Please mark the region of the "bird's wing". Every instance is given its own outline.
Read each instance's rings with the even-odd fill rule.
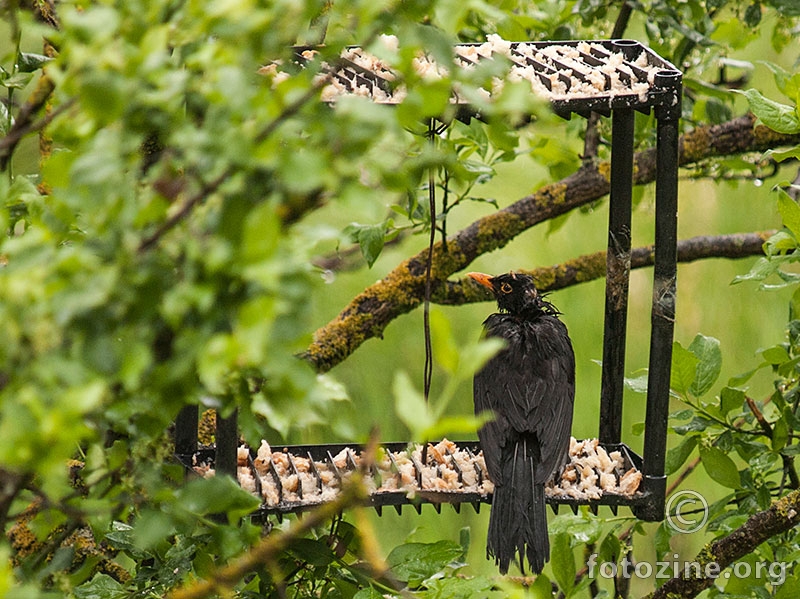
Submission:
[[[488,410],[494,413],[494,420],[485,424],[478,433],[490,478],[497,484],[503,484],[501,464],[502,448],[516,442],[520,435],[535,434],[541,451],[541,461],[536,473],[537,482],[546,482],[566,461],[569,451],[569,439],[572,426],[572,410],[575,393],[575,358],[566,326],[554,316],[542,318],[521,328],[518,321],[513,321],[499,314],[488,317],[486,324],[487,334],[504,338],[508,345],[493,358],[474,376],[473,389],[476,415]]]
[[[526,365],[533,373],[528,380],[524,402],[528,425],[535,432],[541,446],[541,466],[537,471],[536,479],[545,483],[558,468],[562,466],[568,457],[569,443],[572,425],[575,384],[575,363],[573,349],[565,326],[554,317],[540,320],[536,334],[537,348],[525,357]]]
[[[507,339],[508,346],[493,358],[474,378],[474,400],[476,414],[491,409],[496,418],[483,426],[479,434],[489,475],[496,484],[503,484],[500,464],[502,448],[516,441],[521,434],[535,434],[542,452],[535,479],[545,483],[567,458],[572,420],[574,393],[574,353],[565,326],[556,317],[547,317],[540,320],[520,336],[517,328],[504,328],[501,322],[487,322],[489,332]]]
[[[497,371],[502,369],[502,362],[501,358],[504,350],[497,355],[479,372],[475,375],[473,383],[474,408],[476,415],[486,412],[492,412],[492,420],[483,425],[478,432],[489,476],[495,484],[502,484],[501,449],[506,444],[508,427],[505,421],[505,416],[500,408],[504,395],[498,388],[495,376]]]

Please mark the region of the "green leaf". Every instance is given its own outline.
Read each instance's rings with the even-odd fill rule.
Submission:
[[[800,16],[800,2],[797,0],[767,0],[766,3],[774,7],[778,14],[784,17],[795,17]]]
[[[458,377],[462,377],[470,376],[479,370],[505,346],[505,341],[499,338],[493,337],[480,339],[478,343],[472,344],[462,348],[460,353],[458,367]]]
[[[779,188],[778,199],[778,209],[785,226],[794,234],[795,238],[800,238],[800,206],[784,191]]]
[[[575,581],[576,569],[574,557],[569,535],[564,532],[555,534],[551,534],[550,540],[551,548],[551,560],[553,575],[560,589],[566,597],[569,597],[575,585]]]
[[[764,360],[773,365],[779,365],[790,360],[790,357],[786,349],[782,345],[778,345],[762,350],[761,354]]]
[[[17,65],[20,72],[29,73],[33,72],[39,69],[53,59],[51,58],[40,54],[20,52]]]
[[[363,256],[370,268],[375,262],[380,255],[384,246],[387,232],[390,226],[390,220],[383,223],[374,225],[365,225],[357,223],[353,223],[345,228],[345,234],[350,236],[353,241],[359,244]]]
[[[4,87],[10,89],[24,89],[32,79],[32,73],[22,72],[18,72],[13,75],[1,81],[0,84]]]
[[[696,416],[687,424],[683,425],[673,426],[673,430],[677,433],[683,435],[689,432],[698,432],[706,430],[711,423],[711,421],[706,418],[700,416]]]
[[[461,557],[463,550],[459,544],[448,540],[443,540],[432,543],[408,543],[395,547],[386,558],[387,565],[391,568],[393,575],[399,580],[405,582],[411,587],[417,587],[425,580],[436,574]]]
[[[687,395],[694,382],[697,370],[697,366],[699,361],[696,355],[677,342],[673,343],[672,365],[671,369],[670,386],[672,390],[681,396]]]
[[[798,245],[797,238],[794,234],[787,231],[778,231],[767,240],[764,244],[764,250],[768,258],[784,254],[797,248]]]
[[[788,440],[789,434],[789,427],[787,422],[784,418],[780,418],[772,424],[773,435],[771,441],[772,450],[775,452],[780,452],[785,446]]]
[[[354,595],[352,599],[385,599],[385,595],[378,591],[372,586],[369,586],[365,588],[360,590]]]
[[[697,445],[698,439],[698,435],[687,435],[677,446],[672,448],[667,451],[665,462],[665,474],[670,475],[676,472],[681,467]]]
[[[478,415],[462,415],[446,416],[439,418],[431,425],[421,430],[417,433],[416,438],[421,439],[437,439],[443,437],[459,435],[473,437],[481,426],[492,419],[493,417],[491,412],[484,412]]]
[[[687,420],[691,418],[694,414],[694,410],[686,408],[688,409],[683,409],[672,412],[668,415],[670,419],[681,420]]]
[[[273,205],[268,202],[263,202],[249,212],[245,220],[243,228],[240,254],[244,264],[261,264],[273,255],[277,247],[280,236],[280,223]]]
[[[790,314],[792,319],[796,319],[800,314],[800,286],[793,292],[790,304]]]
[[[747,99],[752,111],[760,120],[763,124],[779,133],[790,134],[794,134],[800,132],[800,119],[794,106],[786,105],[775,101],[765,97],[757,89],[750,89],[743,92],[736,90],[732,90],[743,94]]]
[[[721,371],[722,357],[720,346],[720,342],[716,339],[698,334],[691,343],[688,349],[696,356],[698,360],[694,379],[689,389],[690,393],[696,397],[701,397],[711,388],[716,381]]]
[[[746,384],[754,375],[760,369],[766,365],[763,364],[758,367],[739,374],[734,376],[730,378],[728,382],[728,386],[734,388],[742,386]]]
[[[624,380],[625,389],[626,388],[636,393],[645,394],[647,393],[648,383],[648,374],[643,374],[637,377],[626,377]]]
[[[430,309],[430,317],[431,337],[433,348],[433,353],[436,363],[441,367],[450,375],[454,375],[459,363],[459,350],[453,337],[452,330],[449,320],[442,310],[434,309]]]
[[[621,554],[622,548],[622,543],[613,531],[606,535],[600,545],[597,562],[600,563],[611,562],[616,563]]]
[[[393,387],[395,402],[395,410],[398,417],[407,427],[415,439],[422,440],[422,432],[432,427],[435,421],[430,412],[429,406],[425,403],[424,396],[416,389],[405,371],[400,371],[395,376]]]
[[[775,584],[779,585],[777,590],[773,596],[773,599],[793,599],[800,596],[800,572],[796,571],[786,577],[787,573],[784,565],[783,569],[775,571]],[[785,580],[780,580],[782,576]]]
[[[551,535],[562,533],[567,534],[572,546],[584,545],[588,543],[595,543],[599,538],[603,531],[600,521],[594,517],[581,515],[565,514],[554,519],[549,526],[549,530]]]
[[[747,7],[744,14],[744,23],[750,28],[756,28],[761,21],[762,15],[762,8],[760,2],[754,2]]]
[[[735,284],[745,281],[760,281],[765,279],[776,272],[780,266],[777,263],[763,257],[761,257],[754,262],[747,274],[742,275],[738,275],[733,279],[732,283]]]
[[[184,509],[191,513],[199,515],[227,514],[229,523],[235,523],[242,517],[251,513],[260,505],[259,499],[252,494],[244,490],[233,478],[221,475],[205,479],[194,479],[185,484],[178,492],[178,500]]]
[[[0,102],[0,135],[5,136],[9,133],[10,127],[14,125],[14,120],[11,116],[8,108],[4,103]],[[7,199],[4,203],[8,207],[11,203]],[[3,230],[7,226],[3,223]],[[6,192],[4,188],[2,192]]]
[[[153,508],[147,508],[142,511],[136,522],[136,526],[133,530],[133,537],[139,550],[150,550],[170,535],[174,533],[174,523],[171,516],[163,511]]]
[[[745,398],[745,393],[743,390],[727,386],[720,391],[720,414],[724,417],[732,410],[737,410],[742,408]]]
[[[113,521],[111,527],[111,531],[105,534],[105,538],[111,545],[114,549],[125,551],[129,553],[137,551],[133,527],[123,522]]]
[[[792,406],[786,404],[782,412],[782,417],[786,420],[787,424],[791,430],[800,430],[800,419],[794,412]]]
[[[495,581],[485,576],[481,576],[465,578],[449,577],[433,578],[425,583],[426,593],[418,595],[430,599],[438,598],[445,599],[474,599],[495,596],[499,598],[500,596],[499,592],[492,592],[496,585]]]
[[[672,526],[671,527],[667,521],[663,521],[658,527],[655,534],[654,545],[656,552],[656,556],[660,558],[672,552],[670,544],[670,540],[675,532]]]
[[[771,149],[764,152],[763,159],[771,158],[777,162],[781,162],[788,159],[800,159],[800,145],[787,149]]]
[[[129,592],[123,585],[107,574],[98,573],[87,583],[85,583],[73,589],[74,596],[78,599],[119,599],[130,596]]]
[[[704,469],[711,479],[726,487],[736,489],[741,487],[740,475],[736,466],[732,459],[717,447],[708,447],[700,445],[700,456]]]
[[[530,597],[533,599],[550,599],[554,596],[551,580],[544,574],[539,574],[528,588],[528,593],[526,593],[525,597]]]
[[[336,557],[328,544],[325,541],[308,538],[302,538],[294,540],[289,549],[297,558],[313,566],[320,567],[326,567],[335,561]]]
[[[761,61],[761,63],[772,71],[776,85],[780,92],[790,99],[796,99],[800,94],[800,73],[790,73],[778,65],[767,61]]]

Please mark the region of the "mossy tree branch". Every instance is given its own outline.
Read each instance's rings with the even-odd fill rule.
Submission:
[[[648,597],[648,599],[666,599],[672,597],[692,598],[713,585],[715,580],[724,569],[754,550],[767,539],[787,531],[800,524],[800,491],[795,491],[772,503],[768,509],[754,514],[740,527],[728,535],[712,542],[705,547],[694,560],[700,565],[699,572],[703,575],[696,577],[676,577],[669,580]],[[714,575],[706,576],[707,572]],[[692,568],[692,574],[697,568]]]
[[[762,244],[776,231],[771,230],[759,232],[731,234],[715,236],[700,236],[683,240],[679,240],[677,250],[679,262],[690,262],[710,258],[741,258],[762,254]],[[518,271],[533,275],[540,290],[546,292],[560,289],[604,277],[606,273],[606,250],[578,257],[557,265]],[[446,281],[432,298],[437,303],[444,305],[460,305],[489,299],[488,295],[468,278],[455,281]],[[653,266],[654,261],[654,244],[631,249],[631,269]]]
[[[599,199],[609,193],[610,163],[603,162],[594,166],[586,165],[561,181],[550,184],[504,208],[477,220],[450,238],[446,250],[441,242],[433,247],[432,290],[434,299],[448,293],[444,290],[448,277],[466,267],[479,256],[504,246],[518,235],[537,224]],[[387,325],[395,318],[414,309],[422,302],[425,284],[425,261],[428,253],[427,249],[405,260],[381,280],[367,288],[353,299],[336,318],[316,331],[313,342],[302,355],[319,371],[327,371],[345,359],[367,339],[380,336]],[[800,143],[800,135],[782,135],[762,126],[755,126],[755,117],[748,115],[717,125],[699,127],[681,137],[679,164],[685,166],[715,157],[762,151],[784,145]],[[654,181],[656,168],[655,148],[636,153],[634,160],[634,184],[645,184]]]

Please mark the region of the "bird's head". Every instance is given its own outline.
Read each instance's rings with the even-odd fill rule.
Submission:
[[[469,272],[468,276],[490,290],[493,294],[501,311],[514,315],[531,314],[559,314],[558,310],[550,303],[544,300],[542,296],[536,288],[533,277],[526,274],[512,272],[495,276],[474,272]]]

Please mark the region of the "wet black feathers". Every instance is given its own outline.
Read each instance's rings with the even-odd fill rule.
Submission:
[[[474,378],[474,401],[476,414],[490,409],[495,412],[495,420],[484,425],[479,434],[492,481],[503,483],[496,462],[500,456],[491,449],[504,447],[516,441],[521,433],[535,434],[540,450],[537,478],[546,482],[555,469],[563,465],[568,453],[574,392],[574,357],[566,327],[555,316],[544,314],[534,320],[524,319],[508,314],[493,314],[483,323],[487,336],[502,337],[508,345],[486,365]]]
[[[486,335],[503,338],[507,344],[474,378],[475,413],[491,410],[496,418],[482,427],[479,434],[489,475],[495,485],[495,490],[486,552],[497,559],[501,572],[506,572],[510,561],[518,554],[523,571],[525,555],[533,571],[539,572],[549,557],[544,498],[544,485],[567,460],[572,419],[574,391],[574,354],[566,327],[558,318],[559,312],[538,293],[530,276],[513,273],[492,277],[476,274],[472,277],[493,291],[501,312],[490,315],[484,323]]]

